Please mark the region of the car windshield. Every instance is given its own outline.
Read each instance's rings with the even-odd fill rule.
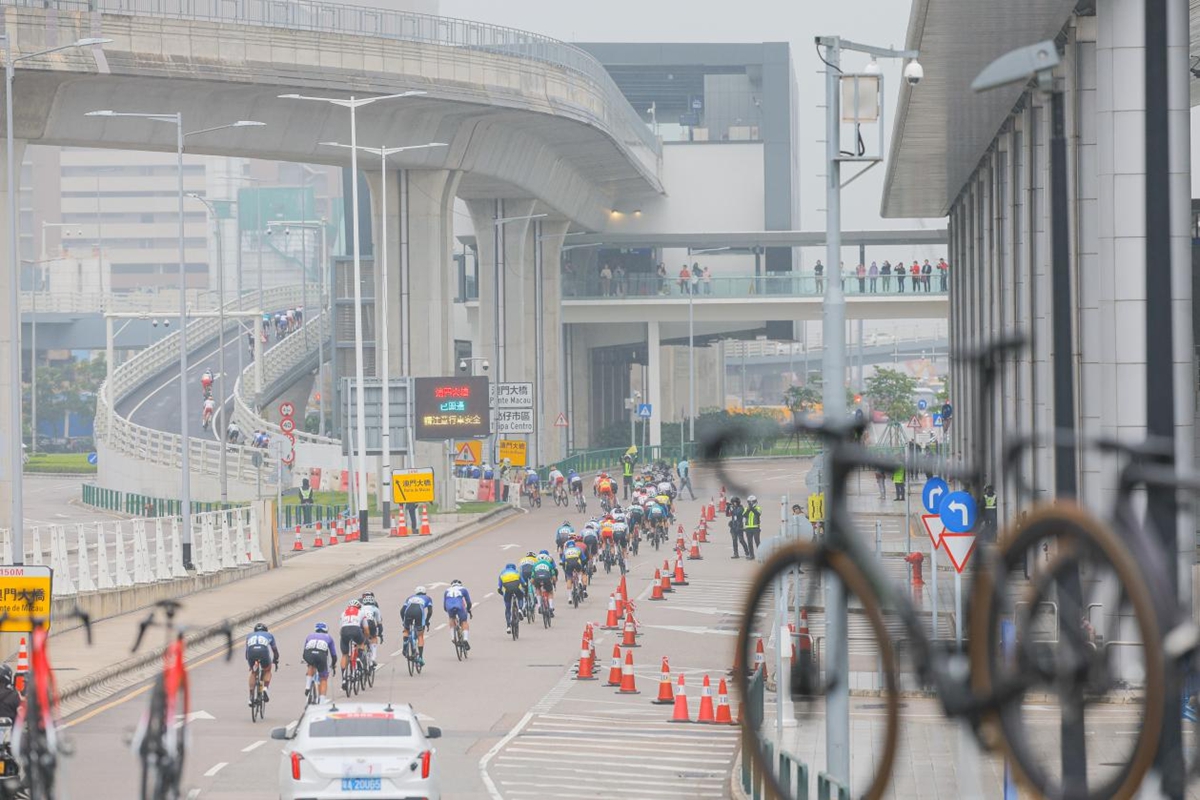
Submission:
[[[413,734],[409,721],[386,717],[344,717],[342,718],[327,718],[314,721],[309,727],[308,734],[310,738],[373,737],[408,737]]]

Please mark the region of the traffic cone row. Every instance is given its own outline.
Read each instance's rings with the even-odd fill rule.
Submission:
[[[313,548],[320,548],[324,547],[322,532],[322,523],[318,521],[315,528],[316,532],[315,538],[313,544]]]
[[[421,519],[419,535],[426,536],[431,535],[431,531],[428,514],[427,506],[423,505],[421,507]]]

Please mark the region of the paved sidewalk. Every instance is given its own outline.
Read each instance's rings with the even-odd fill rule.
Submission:
[[[269,621],[294,614],[293,604],[311,604],[327,594],[349,591],[343,584],[394,568],[448,542],[488,529],[514,512],[505,508],[479,515],[459,515],[465,519],[434,525],[432,535],[400,538],[372,538],[370,542],[352,542],[324,548],[285,560],[281,568],[180,598],[184,604],[178,619],[187,627],[191,654],[224,644],[218,630],[227,621],[233,626],[236,650],[248,626],[259,620]],[[130,653],[140,620],[149,612],[144,609],[93,623],[91,646],[82,627],[51,636],[50,647],[65,713],[71,713],[140,679],[135,673],[156,664],[164,640],[161,628],[148,632],[146,641],[137,653]]]

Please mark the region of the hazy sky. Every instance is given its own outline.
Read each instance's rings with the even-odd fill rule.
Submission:
[[[440,14],[520,28],[568,41],[760,42],[786,40],[792,44],[793,66],[800,89],[801,225],[809,230],[824,226],[823,142],[824,122],[824,85],[813,43],[814,35],[833,35],[873,45],[903,47],[911,3],[907,0],[843,0],[837,3],[812,0],[745,0],[719,3],[712,0],[607,0],[600,2],[565,0],[440,0]],[[843,191],[843,228],[913,227],[914,221],[882,220],[878,216],[884,168],[881,164]],[[899,62],[885,63],[888,133],[895,116],[899,77]],[[847,53],[842,64],[855,69],[866,63],[866,59]]]

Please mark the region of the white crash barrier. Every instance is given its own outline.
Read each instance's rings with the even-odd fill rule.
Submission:
[[[44,565],[43,554],[40,530],[39,526],[33,526],[31,530],[32,553],[29,553],[25,563],[33,565]]]
[[[77,587],[80,593],[97,591],[97,587],[92,575],[92,567],[89,554],[89,547],[84,523],[77,523],[76,527],[77,541],[77,572],[78,576]]]
[[[4,528],[0,528],[0,564],[9,565],[13,564],[13,556],[11,530]]]
[[[252,563],[261,563],[267,561],[261,548],[260,537],[260,530],[257,509],[252,507],[248,511],[247,517],[248,521],[247,529],[249,558]]]
[[[97,535],[97,586],[99,590],[106,590],[115,588],[115,584],[108,565],[108,557],[107,536],[104,523],[97,523],[96,527]]]
[[[156,580],[161,581],[170,580],[172,576],[168,562],[164,529],[164,520],[160,518],[154,521],[154,532],[155,548],[153,574]]]
[[[155,579],[150,569],[146,527],[146,521],[142,519],[134,519],[132,523],[133,537],[133,580],[135,584],[144,584],[153,583]]]
[[[184,566],[182,552],[183,554],[181,535],[181,518],[175,517],[171,519],[171,538],[170,571],[171,576],[176,578],[187,577],[187,572]]]
[[[234,512],[220,512],[220,528],[221,532],[219,544],[219,549],[220,565],[222,569],[231,569],[237,566],[233,551],[233,544],[231,540],[230,514]]]
[[[52,591],[55,596],[72,596],[77,594],[76,586],[72,579],[69,561],[66,534],[64,525],[50,525],[51,547]]]

